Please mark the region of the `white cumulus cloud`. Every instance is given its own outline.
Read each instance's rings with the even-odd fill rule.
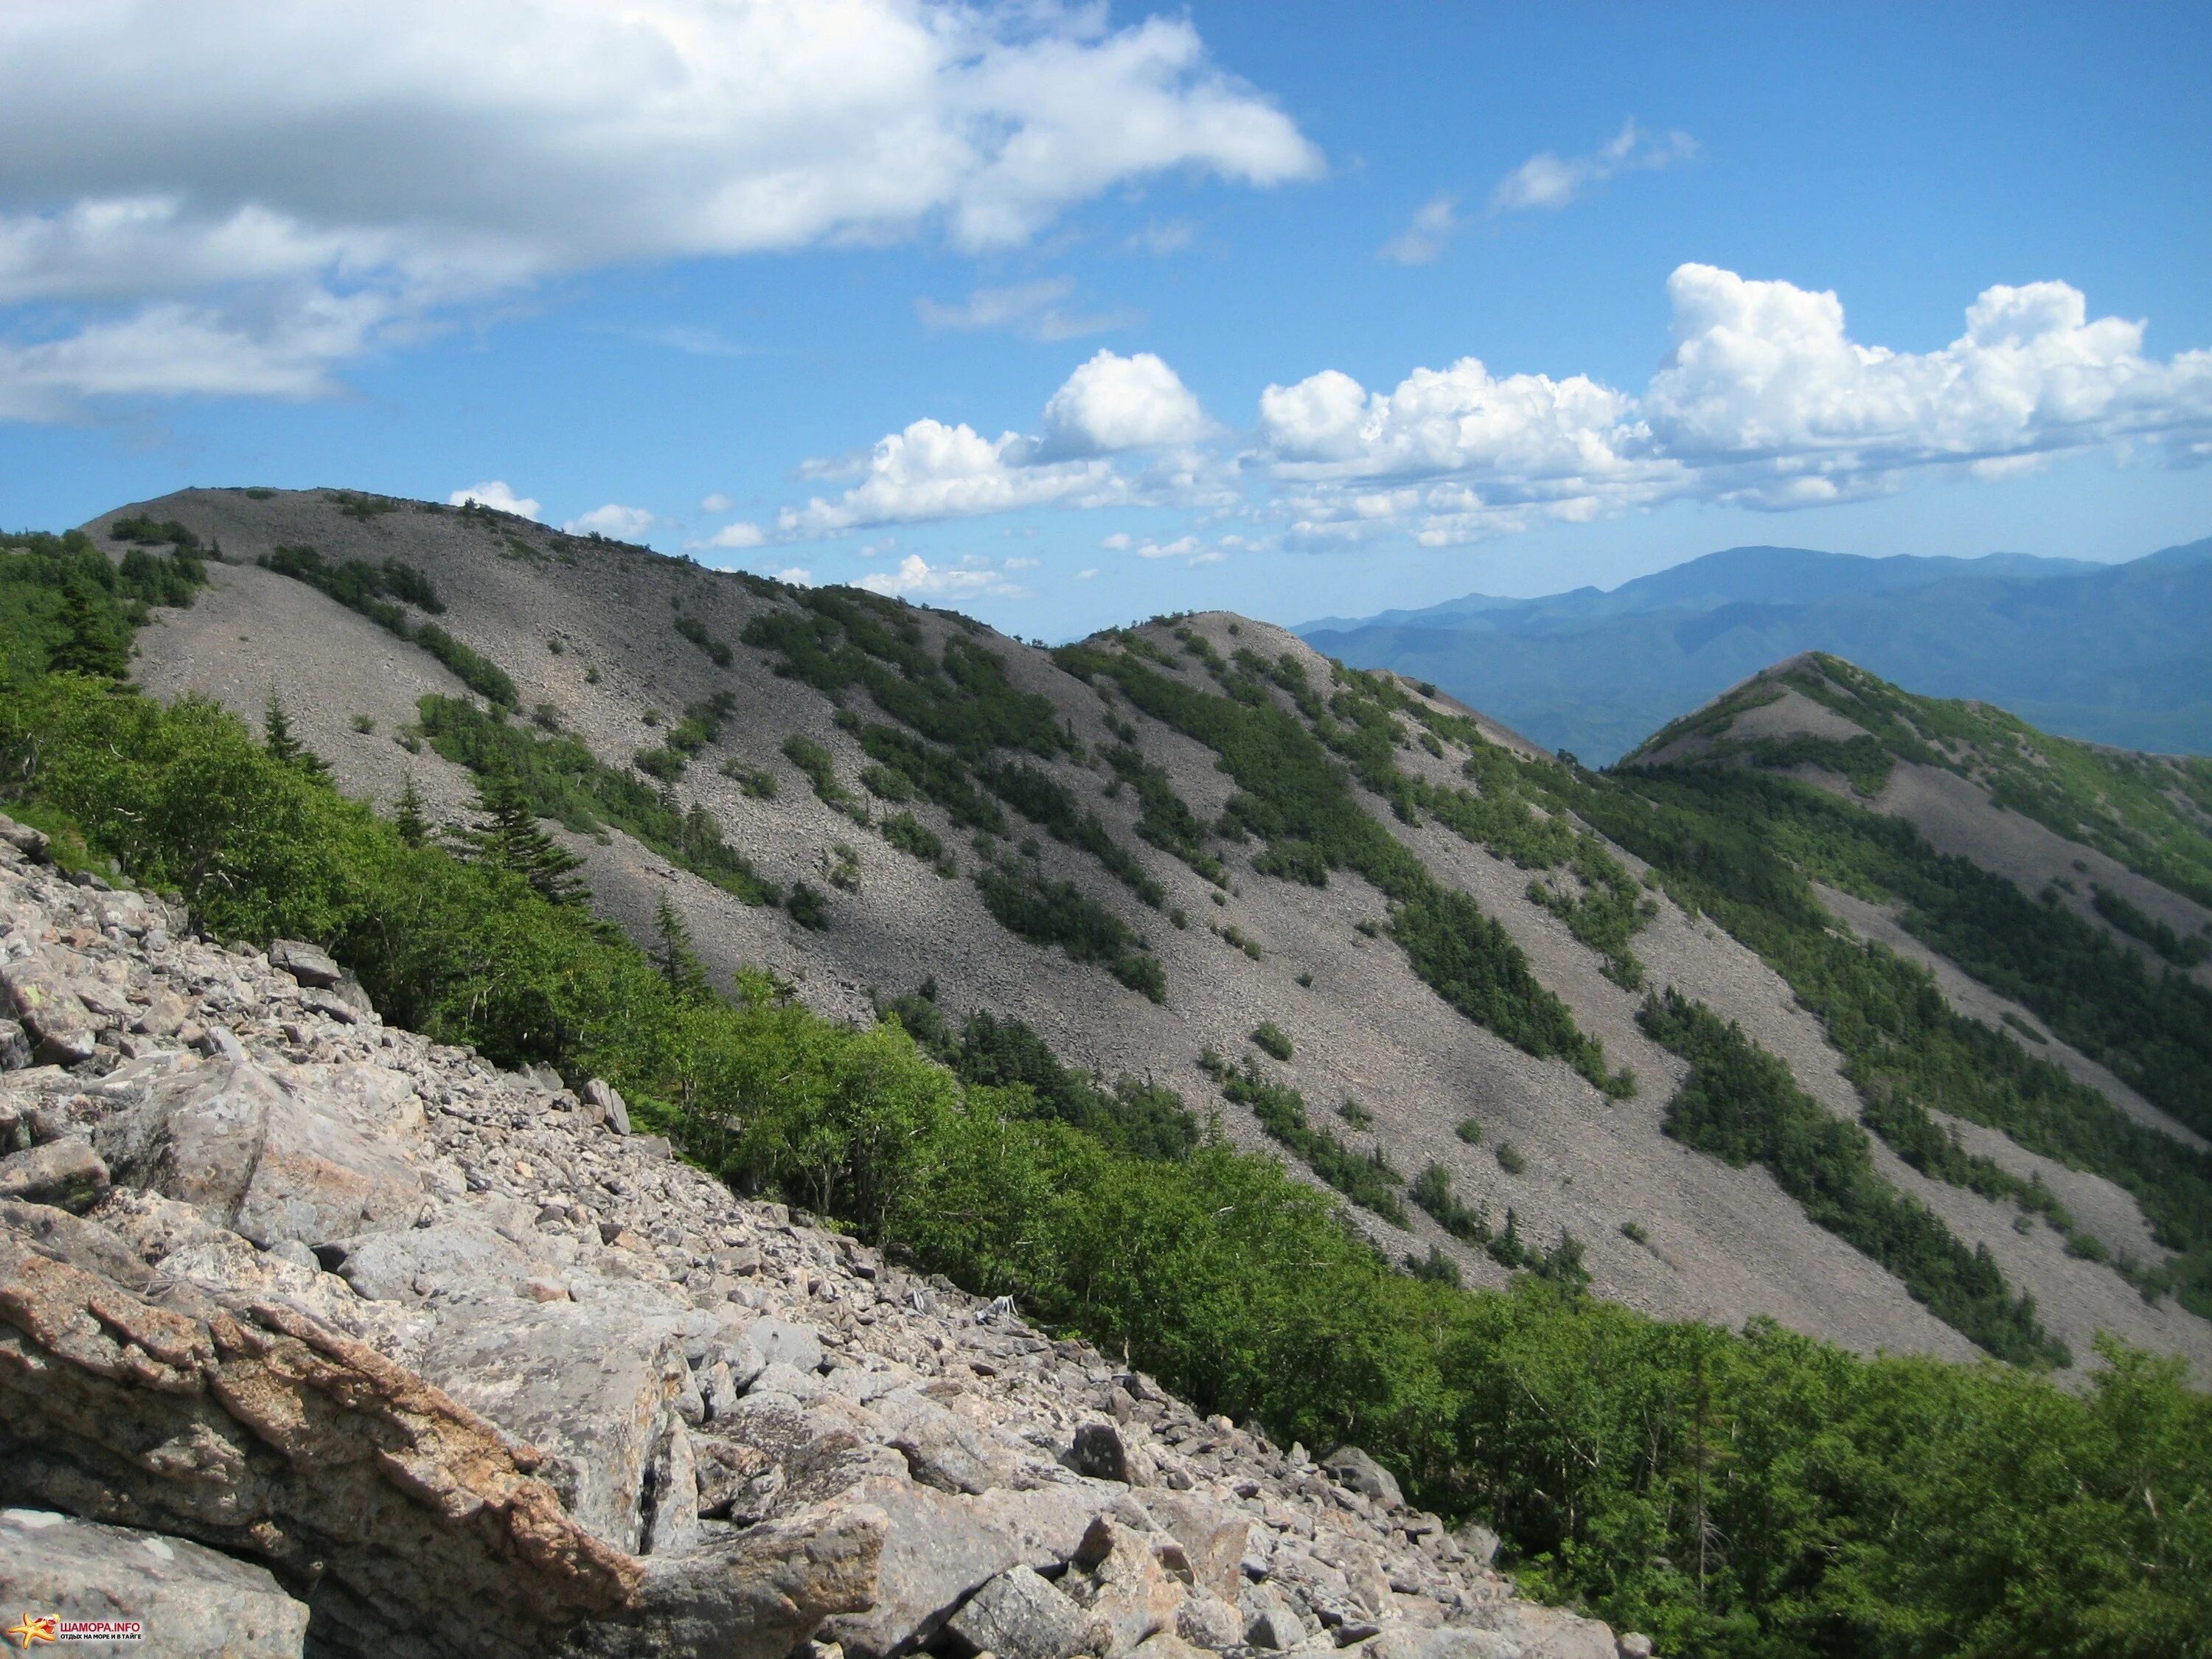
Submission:
[[[1133,480],[1115,468],[1113,455],[1186,443],[1210,430],[1198,402],[1164,361],[1148,352],[1125,357],[1103,349],[1075,370],[1045,405],[1041,437],[1009,431],[990,439],[969,426],[924,418],[883,438],[857,461],[811,461],[801,471],[810,477],[854,477],[849,489],[780,511],[774,532],[780,540],[806,539],[879,526],[970,516],[1051,505],[1099,507],[1164,492],[1194,500],[1209,478],[1206,460],[1194,454],[1170,453]]]
[[[1205,434],[1208,427],[1198,401],[1169,365],[1155,354],[1142,351],[1126,357],[1103,349],[1071,374],[1044,407],[1044,423],[1048,445],[1062,453],[1096,454],[1193,441]]]
[[[2188,351],[2161,362],[2144,355],[2142,322],[2089,316],[2084,295],[2062,282],[1990,287],[1967,309],[1960,337],[1933,352],[1911,353],[1852,340],[1838,296],[1687,263],[1669,277],[1674,350],[1639,396],[1580,375],[1494,374],[1477,358],[1412,373],[1389,392],[1371,392],[1338,370],[1264,390],[1259,402],[1259,453],[1282,489],[1273,508],[1301,539],[1354,538],[1382,527],[1405,528],[1437,545],[1686,496],[1779,510],[1882,493],[1917,470],[1964,465],[1980,477],[2001,476],[2059,453],[2097,448],[2191,459],[2212,434],[2212,351]]]
[[[786,539],[819,537],[864,526],[977,515],[1116,492],[1117,480],[1103,459],[1034,464],[1035,441],[1010,432],[988,440],[964,423],[951,426],[927,417],[878,441],[870,453],[860,481],[836,498],[813,497],[805,507],[783,509],[777,517],[776,535]]]
[[[1000,0],[635,0],[617,8],[559,0],[387,0],[376,6],[301,5],[295,0],[24,0],[0,9],[0,306],[47,305],[29,341],[24,316],[0,316],[0,414],[55,418],[89,398],[199,393],[304,396],[325,392],[337,366],[410,337],[440,307],[509,290],[544,276],[602,266],[938,234],[964,249],[1025,240],[1077,203],[1158,174],[1195,173],[1256,186],[1312,176],[1320,156],[1279,109],[1213,66],[1188,20],[1157,17],[1113,28],[1101,9]],[[228,331],[245,352],[167,351]],[[316,319],[350,302],[366,311],[335,330]]]
[[[542,505],[537,499],[520,496],[502,480],[491,480],[452,492],[448,498],[449,505],[460,506],[472,503],[535,520],[541,519]]]
[[[610,502],[564,522],[562,528],[567,533],[581,535],[596,534],[619,541],[638,543],[658,521],[654,514],[647,509]]]
[[[694,545],[729,550],[742,550],[763,546],[768,539],[766,533],[758,525],[747,521],[737,521],[723,526],[702,542]]]
[[[856,584],[865,590],[887,596],[969,597],[982,594],[1019,597],[1024,591],[1002,574],[1006,567],[995,567],[985,559],[970,558],[951,565],[932,566],[919,554],[905,555],[895,571],[871,573]]]
[[[700,511],[710,514],[720,514],[728,512],[735,504],[732,498],[720,492],[714,492],[703,498],[700,503]]]
[[[1456,226],[1456,204],[1449,195],[1438,195],[1419,209],[1406,228],[1382,246],[1378,257],[1397,263],[1412,265],[1431,263],[1441,254]]]
[[[1659,135],[1646,133],[1632,118],[1614,137],[1589,155],[1564,158],[1548,150],[1532,156],[1499,181],[1491,195],[1493,212],[1563,208],[1589,189],[1626,172],[1659,170],[1697,156],[1698,147],[1694,139],[1678,131]]]

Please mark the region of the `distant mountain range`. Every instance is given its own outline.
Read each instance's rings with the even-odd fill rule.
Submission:
[[[1358,667],[1385,668],[1436,685],[1551,748],[1569,750],[1589,763],[1609,764],[1648,733],[1778,659],[1810,650],[1833,653],[1932,695],[1996,701],[2045,731],[2159,752],[2212,753],[2212,538],[2115,566],[2002,552],[1980,558],[1855,556],[1772,546],[1730,548],[1603,592],[1592,586],[1527,600],[1472,594],[1424,609],[1310,622],[1292,629],[1318,650]]]

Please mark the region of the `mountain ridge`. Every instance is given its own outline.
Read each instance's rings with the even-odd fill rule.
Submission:
[[[1988,697],[2064,734],[2152,750],[2201,752],[2212,748],[2212,675],[2196,641],[2212,620],[2212,541],[2197,541],[2115,566],[2000,556],[1969,561],[1874,559],[1779,549],[1731,549],[1601,593],[1591,589],[1527,601],[1449,601],[1431,611],[1295,630],[1329,653],[1433,682],[1495,712],[1549,745],[1609,763],[1652,729],[1778,659],[1807,649],[1826,649],[1936,695]]]

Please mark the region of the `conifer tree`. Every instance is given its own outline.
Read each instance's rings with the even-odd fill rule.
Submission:
[[[264,750],[273,758],[319,781],[327,781],[331,774],[327,763],[306,747],[291,730],[289,712],[280,696],[272,687],[264,710]]]
[[[691,931],[665,892],[658,900],[654,921],[655,945],[651,955],[670,987],[686,998],[703,996],[709,988],[705,970],[694,951]]]
[[[114,623],[96,603],[87,584],[72,580],[67,585],[60,619],[65,636],[49,651],[48,666],[53,671],[75,672],[112,679],[121,679],[128,672],[128,645]]]
[[[545,899],[561,904],[581,904],[586,891],[573,874],[582,864],[542,829],[519,778],[501,771],[477,780],[476,809],[484,821],[459,838],[477,860],[520,876]]]
[[[394,808],[394,826],[402,840],[410,848],[421,848],[427,844],[430,836],[429,827],[423,814],[422,799],[410,770],[406,774],[403,791]]]

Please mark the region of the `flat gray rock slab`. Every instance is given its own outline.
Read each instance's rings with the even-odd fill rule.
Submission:
[[[0,1510],[0,1605],[12,1619],[46,1613],[67,1620],[138,1620],[144,1626],[142,1640],[72,1644],[56,1650],[87,1654],[127,1654],[148,1659],[293,1659],[302,1654],[309,1609],[283,1592],[268,1571],[181,1539],[82,1521],[45,1510]]]

